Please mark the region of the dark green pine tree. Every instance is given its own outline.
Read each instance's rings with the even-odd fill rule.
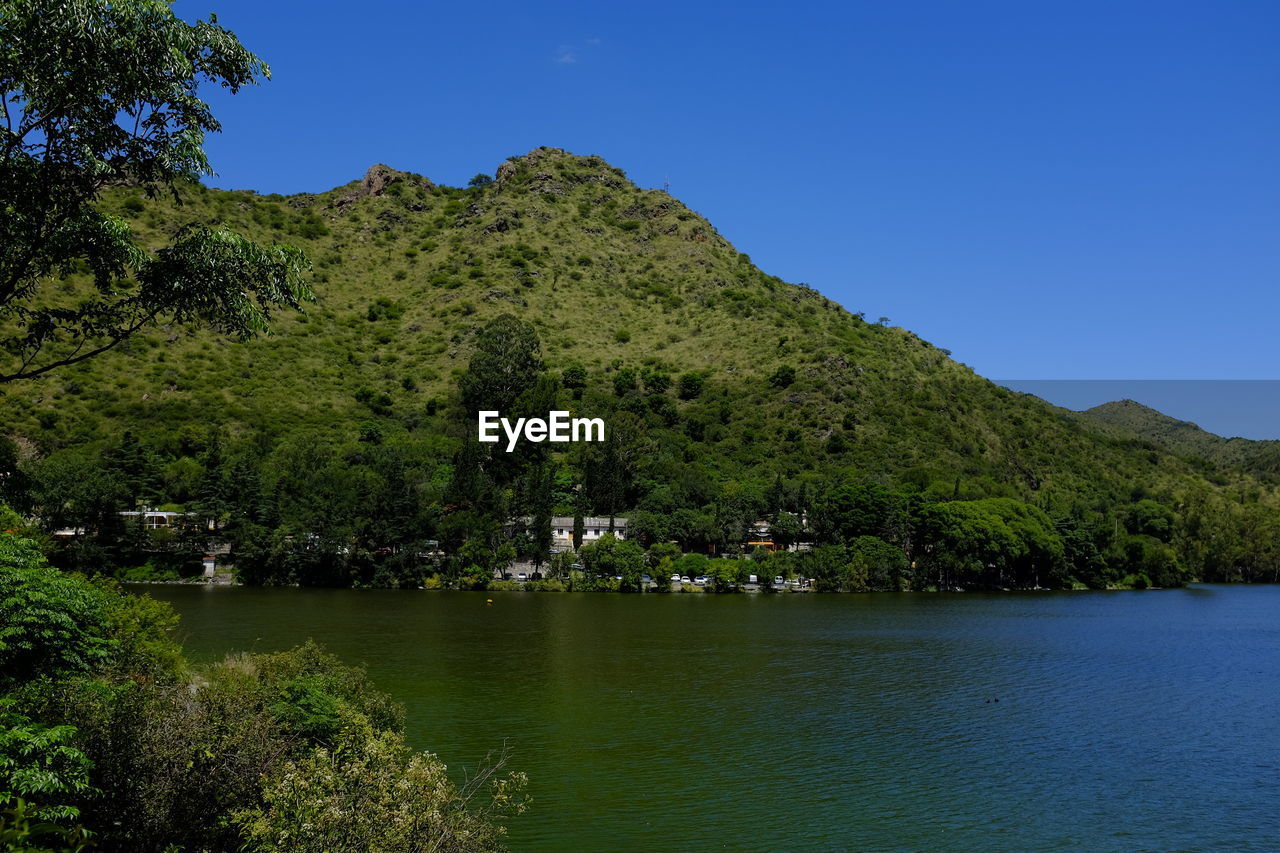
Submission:
[[[580,484],[577,489],[575,504],[575,512],[573,528],[573,546],[575,550],[581,549],[585,531],[585,516],[587,509],[587,497],[585,488]]]

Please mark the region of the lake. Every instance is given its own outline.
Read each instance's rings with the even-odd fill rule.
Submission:
[[[513,750],[512,766],[530,774],[532,810],[510,824],[513,850],[1280,850],[1280,587],[1198,586],[1182,590],[1132,592],[723,596],[432,592],[147,586],[144,591],[177,607],[189,656],[206,661],[231,650],[277,650],[314,638],[350,662],[366,662],[376,683],[406,705],[411,742],[437,753],[457,772],[505,743]]]

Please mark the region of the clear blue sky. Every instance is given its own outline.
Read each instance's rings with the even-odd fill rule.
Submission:
[[[704,215],[767,272],[812,285],[848,307],[911,329],[995,378],[1277,378],[1280,374],[1280,2],[1197,2],[1019,2],[703,3],[469,3],[180,0],[174,8],[188,20],[212,12],[273,66],[274,81],[233,98],[209,91],[226,131],[209,144],[220,186],[278,192],[319,191],[357,178],[375,161],[455,184],[543,143],[606,158],[643,186],[662,186]]]

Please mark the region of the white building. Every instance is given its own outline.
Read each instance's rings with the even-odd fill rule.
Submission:
[[[573,548],[574,517],[552,517],[552,531],[553,547],[560,549]],[[610,519],[606,517],[583,517],[584,528],[582,541],[584,545],[596,541],[610,531]],[[623,540],[627,539],[628,518],[615,516],[612,520],[612,531],[616,538]]]
[[[126,524],[140,521],[144,529],[151,531],[174,528],[181,520],[196,517],[192,514],[173,511],[156,510],[144,506],[139,510],[118,512],[117,515],[124,519]],[[82,527],[57,529],[52,532],[53,537],[64,539],[82,536],[86,532]],[[216,530],[215,520],[206,518],[203,522],[205,530],[212,531]]]
[[[183,518],[185,514],[181,512],[153,510],[145,507],[140,511],[123,511],[117,514],[129,520],[137,519],[140,517],[144,528],[149,530],[166,529],[174,526],[176,520]]]

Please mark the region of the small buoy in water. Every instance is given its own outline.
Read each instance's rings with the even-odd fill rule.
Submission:
[[[486,599],[486,604],[488,605],[492,605],[493,601],[492,599]]]

